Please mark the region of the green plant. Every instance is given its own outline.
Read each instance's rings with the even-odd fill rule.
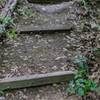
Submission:
[[[22,8],[18,7],[17,12],[22,16],[27,18],[32,16],[33,14],[32,10],[30,8],[24,7]]]
[[[91,0],[81,0],[81,4],[82,3],[84,7],[87,12],[91,9]]]
[[[6,17],[4,18],[0,18],[0,24],[7,25],[9,25],[13,23],[13,19],[10,18],[12,17]]]
[[[12,24],[13,22],[13,21],[10,17],[6,17],[4,18],[0,18],[0,31],[1,35],[0,33],[1,36],[4,32],[5,34],[6,29],[5,28],[6,26]]]
[[[83,69],[89,70],[88,69],[87,61],[88,59],[86,57],[80,54],[79,54],[76,56],[75,57],[74,63],[78,65],[77,66],[78,70]]]
[[[91,5],[92,0],[82,0],[80,1],[84,4],[83,5],[87,7]]]
[[[87,60],[84,56],[80,55],[78,55],[75,60],[76,65],[77,63],[78,68],[75,75],[74,79],[69,82],[69,87],[67,89],[67,93],[72,94],[78,94],[79,96],[83,96],[87,94],[88,94],[88,92],[92,91],[96,91],[97,87],[97,84],[88,78],[88,71]]]
[[[6,36],[11,39],[17,38],[16,37],[16,30],[15,29],[11,29],[6,31]]]
[[[85,15],[87,15],[94,18],[92,15],[93,13],[93,8],[92,10],[93,7],[92,0],[77,0],[83,7],[85,10]]]
[[[6,17],[4,18],[0,18],[0,37],[1,35],[6,36],[11,39],[16,37],[16,30],[15,29],[11,29],[7,28],[6,27],[12,24],[13,24],[13,19],[10,18],[10,17]]]

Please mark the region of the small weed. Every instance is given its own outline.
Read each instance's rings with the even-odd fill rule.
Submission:
[[[91,91],[96,91],[97,87],[97,84],[88,78],[88,71],[87,58],[81,55],[77,55],[79,56],[76,56],[75,63],[77,64],[78,68],[76,72],[75,76],[73,80],[69,82],[69,87],[67,89],[67,93],[72,94],[78,94],[79,96],[83,96],[87,94]]]
[[[5,27],[8,26],[12,24],[13,24],[13,19],[9,18],[11,17],[6,17],[4,18],[0,18],[0,36],[2,36],[2,35],[7,37],[11,39],[15,38],[16,36],[16,30],[14,29],[9,29]]]
[[[11,39],[17,38],[16,37],[16,30],[15,29],[11,29],[6,31],[6,36]]]
[[[74,63],[77,64],[78,68],[77,66],[78,70],[83,69],[89,70],[88,69],[87,60],[88,60],[85,56],[78,54],[75,58],[75,59]]]
[[[13,19],[9,18],[11,17],[6,17],[4,18],[0,18],[0,24],[7,25],[9,25],[13,23]]]
[[[85,15],[90,17],[92,20],[96,22],[95,16],[93,15],[96,15],[96,12],[94,8],[95,8],[95,5],[94,5],[92,0],[79,0],[79,3],[84,6],[83,7],[85,10]]]
[[[91,0],[78,0],[84,7],[87,13],[90,9],[92,4],[91,5]]]
[[[91,4],[91,0],[81,0],[83,4],[85,7],[89,7]]]
[[[32,17],[33,13],[31,9],[26,7],[20,8],[19,6],[17,10],[17,11],[19,14],[20,15],[24,17]]]

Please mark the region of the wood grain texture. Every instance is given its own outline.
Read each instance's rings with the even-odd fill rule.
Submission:
[[[0,80],[0,89],[2,90],[7,89],[26,88],[26,87],[39,86],[49,84],[63,82],[73,79],[74,75],[74,72],[70,71],[60,71],[58,72],[54,72],[50,73],[42,74],[29,75],[17,77],[7,78],[9,77]]]
[[[52,25],[54,24],[48,25],[41,25],[37,26],[33,25],[17,25],[16,30],[18,30],[16,31],[20,33],[23,32],[33,32],[46,31],[54,31],[67,30],[71,30],[72,29],[74,25],[70,22],[68,21],[69,22],[63,25],[64,24],[56,24]]]

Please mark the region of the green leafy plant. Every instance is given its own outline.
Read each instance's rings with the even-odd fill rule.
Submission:
[[[67,89],[67,93],[72,94],[78,94],[79,96],[83,96],[87,94],[91,91],[96,91],[97,87],[97,84],[88,78],[88,68],[87,61],[86,57],[82,56],[83,55],[78,55],[75,60],[76,65],[77,63],[78,68],[75,75],[74,79],[69,82],[69,87]]]
[[[4,18],[0,18],[0,24],[9,25],[13,23],[13,19],[10,18],[10,17],[6,17]]]
[[[13,24],[13,19],[9,18],[11,17],[6,17],[4,18],[0,18],[0,37],[2,35],[7,37],[11,39],[16,37],[16,30],[14,29],[10,29],[5,27],[8,26],[12,24]]]
[[[33,13],[31,9],[26,7],[21,8],[19,7],[18,6],[17,11],[21,16],[28,18],[28,17],[32,17]]]
[[[11,39],[17,38],[16,37],[16,30],[15,29],[11,29],[6,31],[6,36]]]
[[[85,14],[89,16],[94,17],[92,16],[93,12],[92,8],[93,8],[92,0],[75,0],[77,1],[83,6],[85,10]]]
[[[77,67],[80,71],[80,69],[84,69],[88,70],[87,60],[88,60],[86,57],[80,54],[78,54],[75,58],[74,63],[77,64],[78,67]]]
[[[0,32],[1,34],[5,32],[6,31],[5,27],[8,25],[12,24],[13,22],[13,21],[10,17],[6,17],[4,18],[0,18]]]
[[[87,12],[91,7],[92,3],[91,5],[91,0],[80,0],[84,7]]]
[[[93,0],[81,0],[81,2],[82,2],[84,6],[89,7],[91,5],[91,1]]]

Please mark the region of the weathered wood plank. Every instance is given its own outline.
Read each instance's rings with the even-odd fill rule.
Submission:
[[[61,71],[57,72],[43,74],[39,74],[31,75],[22,76],[18,77],[6,78],[0,80],[0,89],[11,89],[22,88],[36,86],[44,85],[49,84],[63,82],[70,80],[74,77],[74,72],[70,71]]]
[[[57,24],[45,25],[41,25],[37,26],[33,25],[17,25],[16,30],[18,30],[16,31],[20,33],[23,32],[32,32],[45,31],[54,31],[67,30],[71,30],[73,28],[73,24],[70,22],[66,23],[65,25],[61,24],[55,25]]]

